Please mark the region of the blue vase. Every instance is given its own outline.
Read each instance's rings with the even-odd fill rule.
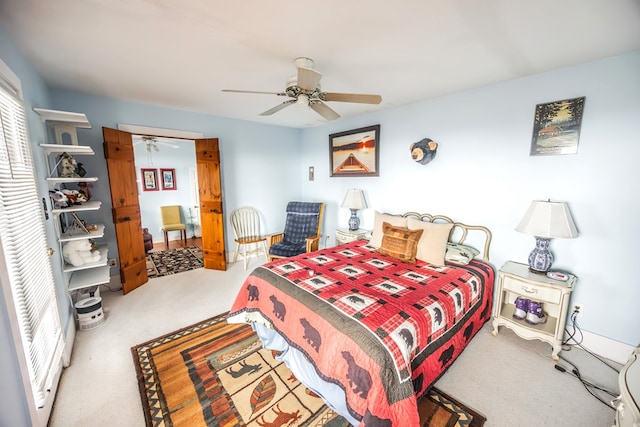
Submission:
[[[549,250],[551,238],[542,238],[536,236],[536,246],[530,254],[528,260],[530,269],[536,272],[545,273],[549,270],[553,262],[553,256]]]

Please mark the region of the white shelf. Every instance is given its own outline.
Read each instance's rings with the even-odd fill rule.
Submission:
[[[107,245],[99,245],[98,249],[101,255],[100,260],[92,263],[88,263],[80,266],[74,266],[65,262],[63,269],[64,272],[76,272],[81,270],[94,269],[95,267],[104,266],[108,267],[107,263],[108,259],[108,254]]]
[[[71,232],[64,233],[59,237],[59,242],[66,242],[75,240],[90,239],[102,238],[104,235],[105,224],[97,224],[97,231],[90,231],[89,233],[85,233],[78,227],[74,228]]]
[[[80,113],[52,110],[34,107],[33,110],[40,115],[42,121],[54,126],[57,125],[66,125],[78,128],[92,128],[85,114]]]
[[[108,283],[110,279],[109,272],[109,266],[108,265],[73,272],[69,281],[68,291],[70,292],[93,286],[102,285],[100,284]]]
[[[53,184],[66,183],[90,182],[94,182],[98,181],[98,177],[48,177],[47,180],[48,182]]]
[[[87,146],[74,145],[62,144],[39,144],[44,150],[46,155],[54,153],[60,153],[65,152],[69,154],[76,155],[94,155],[95,153],[91,147]]]
[[[101,205],[101,201],[97,201],[92,201],[84,202],[80,205],[73,205],[69,207],[65,208],[58,208],[52,209],[52,214],[57,214],[73,212],[87,211],[91,211],[100,209]]]

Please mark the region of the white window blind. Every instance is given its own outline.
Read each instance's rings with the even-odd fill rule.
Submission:
[[[0,85],[0,251],[0,268],[6,269],[18,319],[20,334],[36,406],[40,409],[51,396],[47,395],[54,377],[57,362],[61,356],[63,342],[54,281],[47,246],[42,208],[38,194],[23,102]]]

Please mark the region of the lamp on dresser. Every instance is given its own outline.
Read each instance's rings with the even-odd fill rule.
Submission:
[[[516,228],[516,231],[533,235],[536,240],[536,246],[530,254],[528,258],[529,267],[532,272],[545,273],[550,269],[554,259],[549,249],[550,241],[553,238],[574,238],[579,235],[572,217],[567,203],[562,201],[540,200],[532,202],[524,216]]]
[[[351,215],[349,221],[349,230],[352,231],[358,230],[360,222],[356,212],[361,209],[365,209],[368,207],[362,190],[356,189],[349,189],[346,194],[341,206],[341,207],[351,209]]]

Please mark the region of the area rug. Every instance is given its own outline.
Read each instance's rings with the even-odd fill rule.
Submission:
[[[200,426],[254,426],[264,427],[287,426],[312,426],[345,427],[349,425],[345,419],[336,414],[294,377],[284,363],[274,358],[271,351],[263,349],[257,336],[248,325],[228,324],[224,314],[133,347],[132,352],[147,426],[195,427]],[[421,425],[427,427],[482,426],[487,419],[439,390],[432,388],[430,393],[419,401]]]
[[[201,249],[194,246],[167,250],[156,252],[152,252],[147,255],[146,265],[148,278],[151,278],[174,274],[203,267],[203,258]]]

